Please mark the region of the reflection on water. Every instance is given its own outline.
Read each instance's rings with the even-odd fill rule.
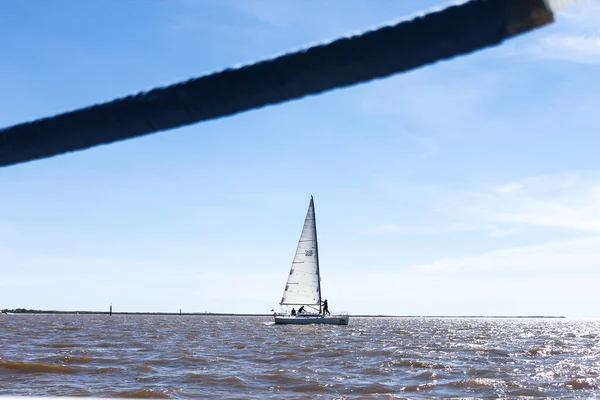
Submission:
[[[0,315],[0,395],[87,396],[149,398],[328,398],[357,398],[506,397],[529,396],[533,397],[592,398],[597,396],[600,370],[600,321],[538,319],[353,318],[349,326],[274,326],[270,318],[256,317],[77,315]]]

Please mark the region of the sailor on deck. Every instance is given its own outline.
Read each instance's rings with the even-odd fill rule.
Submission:
[[[328,302],[326,298],[322,303],[323,303],[323,307],[322,310],[323,314],[331,315],[328,308]]]

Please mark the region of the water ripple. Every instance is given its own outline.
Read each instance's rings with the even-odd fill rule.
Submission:
[[[597,398],[600,384],[600,320],[383,318],[354,318],[349,326],[274,326],[269,318],[257,317],[161,316],[19,315],[0,317],[0,395],[88,396],[146,398],[301,399],[424,398],[493,398],[504,397]]]

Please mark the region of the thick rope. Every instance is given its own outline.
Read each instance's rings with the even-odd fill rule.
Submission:
[[[96,146],[238,113],[384,77],[487,47],[499,44],[508,38],[552,22],[554,16],[544,0],[475,0],[440,11],[351,37],[341,38],[332,42],[238,68],[226,70],[170,86],[153,90],[51,117],[0,129],[0,166],[6,166]]]

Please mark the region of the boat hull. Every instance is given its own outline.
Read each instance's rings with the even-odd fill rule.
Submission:
[[[323,316],[321,315],[307,316],[274,315],[275,324],[289,324],[300,325],[317,324],[340,325],[348,325],[349,321],[349,315],[333,315]]]

